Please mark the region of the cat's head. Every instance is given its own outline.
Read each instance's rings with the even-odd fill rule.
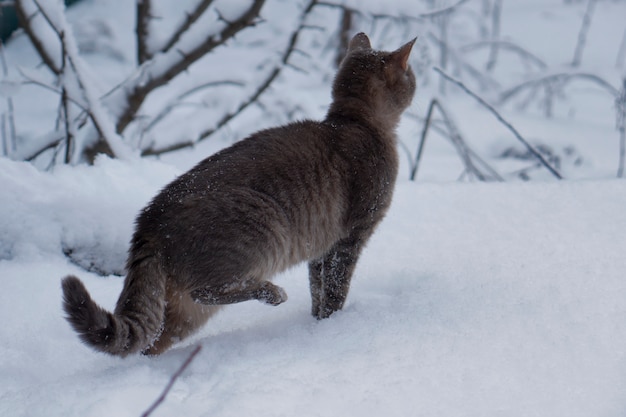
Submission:
[[[374,108],[376,112],[393,117],[399,118],[400,114],[410,105],[416,89],[416,80],[408,61],[412,47],[416,38],[392,52],[372,50],[369,38],[362,32],[353,37],[349,44],[346,56],[340,66],[333,85],[333,99],[337,101],[346,98],[355,98],[367,103]]]

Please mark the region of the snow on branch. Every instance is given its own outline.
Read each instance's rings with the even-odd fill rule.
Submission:
[[[235,36],[239,31],[254,25],[257,17],[265,0],[254,0],[232,20],[221,18],[212,31],[207,32],[206,27],[195,27],[199,25],[192,25],[184,35],[165,52],[157,54],[151,59],[143,63],[134,76],[108,96],[107,101],[110,109],[120,109],[117,114],[116,132],[121,133],[133,121],[139,108],[149,93],[157,88],[166,84],[203,56]]]
[[[317,0],[310,0],[300,15],[298,27],[292,33],[283,52],[275,66],[270,70],[268,74],[251,95],[246,100],[242,101],[235,110],[225,114],[214,126],[201,132],[195,141],[180,142],[166,147],[157,149],[151,148],[146,149],[141,153],[144,155],[157,155],[169,152],[194,146],[199,142],[209,137],[241,113],[252,104],[258,101],[259,97],[265,92],[280,74],[284,67],[289,66],[288,61],[293,52],[296,50],[296,45],[301,32],[306,28],[306,18],[319,3]]]
[[[39,0],[32,0],[36,8],[60,41],[62,62],[58,73],[63,84],[62,93],[67,100],[66,89],[73,89],[74,83],[80,91],[70,94],[74,97],[82,95],[87,103],[88,115],[99,134],[106,142],[115,156],[122,159],[134,159],[133,153],[120,136],[115,131],[113,122],[101,104],[93,88],[94,83],[88,75],[78,51],[77,45],[64,15],[62,3],[54,1],[48,1],[41,4]]]
[[[20,25],[24,30],[41,58],[45,64],[54,74],[59,75],[61,71],[62,62],[60,42],[54,30],[50,25],[46,24],[45,19],[36,3],[32,0],[15,0],[15,9]]]
[[[503,118],[497,110],[483,99],[468,88],[460,81],[450,76],[437,67],[432,68],[449,82],[451,82],[459,87],[491,112],[502,124],[510,130],[513,134],[526,148],[530,152],[538,159],[540,163],[558,179],[563,179],[562,175],[553,167],[550,164],[529,142],[525,140],[517,130],[507,121]]]

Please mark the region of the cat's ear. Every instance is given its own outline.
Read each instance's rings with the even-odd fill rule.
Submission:
[[[397,50],[391,53],[391,57],[392,61],[396,63],[403,71],[407,71],[408,67],[408,61],[410,53],[414,44],[417,39],[417,37],[401,47]]]
[[[368,37],[365,33],[361,32],[353,37],[350,42],[348,47],[348,51],[361,50],[366,50],[371,49],[371,45]]]

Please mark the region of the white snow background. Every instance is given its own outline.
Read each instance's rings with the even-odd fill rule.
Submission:
[[[134,356],[122,359],[99,354],[82,345],[62,316],[60,279],[69,273],[80,276],[97,302],[112,310],[122,285],[122,277],[87,272],[63,253],[70,247],[82,266],[113,271],[123,263],[136,213],[166,183],[204,157],[263,125],[250,114],[213,142],[160,159],[122,161],[100,156],[93,166],[57,166],[46,172],[29,163],[0,159],[0,416],[139,416],[157,398],[173,374],[198,344],[203,348],[152,416],[480,416],[611,417],[626,414],[626,181],[613,179],[617,166],[617,140],[612,103],[591,87],[581,87],[551,120],[542,118],[539,111],[522,113],[510,105],[502,112],[525,136],[561,148],[574,145],[582,163],[563,162],[562,170],[568,181],[557,181],[540,171],[533,182],[458,183],[459,161],[450,145],[434,137],[427,147],[417,183],[408,181],[407,166],[402,167],[391,210],[360,259],[345,309],[324,321],[311,318],[306,267],[301,265],[275,278],[287,290],[289,301],[274,308],[253,301],[226,307],[198,333],[157,358]],[[551,62],[569,62],[585,3],[564,8],[561,1],[505,1],[503,31]],[[520,163],[496,158],[498,153],[515,142],[510,133],[466,95],[451,90],[445,104],[454,111],[460,129],[475,141],[474,146],[501,168]],[[615,79],[614,59],[626,16],[625,1],[599,1],[584,58],[585,67]],[[306,117],[321,118],[329,99],[330,79],[320,84],[304,82],[302,74],[286,73],[279,84],[290,88],[288,102],[301,104]],[[96,13],[112,25],[132,25],[130,15],[119,15],[103,0],[89,0],[67,12],[69,22],[77,25]],[[32,111],[16,113],[35,134],[46,131],[40,114],[48,97],[32,87],[21,87],[15,104],[28,103]],[[7,45],[8,60],[23,65],[37,61],[22,36]],[[117,78],[118,61],[88,56],[109,83]],[[412,148],[421,128],[405,118],[398,134]],[[432,92],[419,90],[410,111],[423,115]],[[373,46],[393,49],[409,39],[393,39],[391,44]],[[516,73],[515,61],[504,63],[500,71]],[[389,10],[402,11],[410,2],[400,1]]]

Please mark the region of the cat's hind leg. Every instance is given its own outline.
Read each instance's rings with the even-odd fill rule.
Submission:
[[[224,285],[217,287],[207,287],[195,290],[191,292],[191,297],[198,303],[209,305],[217,305],[232,304],[252,300],[258,300],[270,305],[278,305],[286,301],[288,297],[284,289],[268,281],[249,281],[245,283],[236,283]]]
[[[164,319],[162,326],[161,332],[157,339],[146,349],[142,353],[148,355],[157,355],[165,351],[173,344],[182,340],[192,334],[208,321],[208,319],[220,309],[220,306],[213,306],[196,303],[186,290],[170,290],[168,293],[167,302]]]

